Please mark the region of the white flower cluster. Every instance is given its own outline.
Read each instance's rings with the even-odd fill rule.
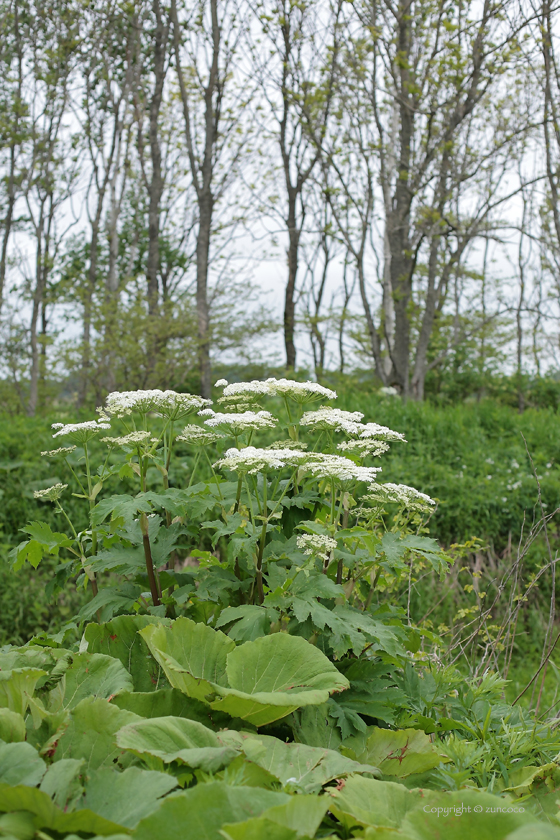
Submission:
[[[210,444],[222,439],[223,435],[217,433],[209,432],[196,425],[187,425],[176,438],[177,441],[181,441],[196,446],[202,446]]]
[[[390,447],[386,442],[373,439],[366,440],[358,439],[354,439],[340,442],[337,446],[338,450],[352,453],[362,458],[369,456],[377,457],[388,451]]]
[[[58,483],[50,487],[42,490],[34,491],[34,498],[43,501],[57,501],[61,496],[63,492],[68,486],[67,484]]]
[[[406,442],[404,435],[394,431],[385,426],[374,423],[364,424],[360,432],[360,438],[365,439],[375,438],[380,440],[391,441],[399,441]]]
[[[187,393],[181,394],[171,390],[162,391],[158,389],[118,392],[114,392],[108,395],[105,406],[97,410],[102,417],[116,417],[120,418],[130,415],[134,412],[143,414],[154,412],[171,420],[175,420],[199,410],[212,402],[199,396],[193,395]]]
[[[383,502],[395,502],[408,509],[424,511],[429,510],[435,505],[435,501],[425,494],[408,485],[400,484],[387,483],[385,484],[373,484],[369,487],[370,493],[361,498]]]
[[[297,547],[302,550],[304,554],[317,556],[324,560],[326,560],[331,552],[335,550],[337,546],[337,541],[325,535],[303,535],[297,537]]]
[[[308,456],[309,459],[305,465],[305,469],[320,478],[327,477],[339,482],[345,483],[351,481],[374,482],[379,471],[380,473],[380,468],[368,467],[363,467],[356,464],[351,460],[342,456],[331,454],[314,453]]]
[[[240,472],[253,474],[259,472],[264,472],[274,469],[280,469],[286,466],[296,467],[303,460],[310,457],[304,452],[288,449],[261,449],[250,446],[240,450],[233,448],[227,450],[224,457],[216,462],[214,466]]]
[[[319,410],[313,411],[305,412],[300,420],[300,425],[304,426],[308,426],[319,430],[332,429],[336,431],[343,431],[350,435],[359,435],[360,431],[363,427],[361,421],[364,415],[360,412],[350,412],[325,406],[321,406]]]
[[[278,421],[267,411],[261,411],[257,412],[249,411],[245,411],[241,413],[216,413],[208,409],[199,412],[204,416],[208,416],[208,419],[204,420],[205,425],[222,429],[230,434],[237,435],[249,430],[257,430],[267,428],[274,428]]]
[[[102,442],[106,442],[111,448],[116,447],[129,447],[133,448],[142,444],[157,443],[158,438],[152,437],[151,432],[141,430],[139,431],[135,431],[123,436],[117,437],[106,437],[101,439]]]
[[[390,397],[395,397],[399,396],[399,392],[395,387],[391,386],[384,386],[379,388],[378,392],[381,396]]]
[[[223,387],[223,397],[228,398],[241,396],[245,399],[255,400],[264,396],[285,396],[301,404],[319,399],[336,399],[337,393],[315,382],[298,382],[294,380],[270,378],[264,381],[257,380],[228,384],[226,380],[220,380],[216,383],[216,387]]]
[[[76,445],[68,447],[60,447],[54,450],[46,451],[41,451],[41,456],[52,457],[64,456],[65,457],[75,451]]]
[[[101,431],[110,429],[110,423],[93,420],[74,424],[68,424],[56,423],[52,424],[52,428],[59,430],[52,436],[55,438],[61,436],[68,436],[78,443],[85,443],[97,435]]]

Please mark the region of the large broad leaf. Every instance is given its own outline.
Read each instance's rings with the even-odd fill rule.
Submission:
[[[401,831],[412,836],[416,840],[431,840],[435,837],[441,837],[447,840],[464,840],[469,837],[478,840],[510,840],[511,834],[520,828],[521,837],[532,840],[536,836],[531,832],[536,818],[528,810],[513,802],[481,791],[472,791],[463,790],[451,793],[439,793],[429,792],[422,806],[407,814],[401,825]]]
[[[292,796],[287,803],[270,808],[260,816],[237,824],[224,825],[222,833],[229,840],[263,840],[292,840],[292,838],[314,837],[317,830],[329,806],[329,800],[325,797],[307,795]]]
[[[138,634],[139,630],[153,623],[165,624],[167,620],[156,618],[152,616],[120,616],[104,624],[89,624],[85,629],[84,638],[88,645],[89,652],[106,654],[119,659],[133,679],[134,691],[139,692],[147,692],[156,690],[165,686],[166,682],[160,666],[151,655],[145,640]]]
[[[290,719],[292,729],[296,741],[312,746],[338,750],[342,741],[341,735],[335,718],[331,714],[331,708],[330,703],[325,703],[318,706],[305,707],[294,712]]]
[[[302,744],[286,743],[274,737],[233,732],[218,733],[219,740],[227,744],[236,745],[243,751],[248,759],[261,767],[280,781],[283,785],[290,784],[301,791],[314,792],[319,791],[322,786],[333,779],[359,772],[378,774],[377,768],[353,761],[332,750],[310,747]]]
[[[423,791],[411,791],[402,785],[392,782],[372,780],[356,775],[341,783],[336,790],[328,791],[331,798],[330,810],[348,830],[356,825],[398,828],[407,812],[423,804]]]
[[[0,784],[37,786],[46,772],[46,764],[30,744],[24,742],[20,743],[0,744]]]
[[[116,733],[124,726],[138,720],[138,716],[130,712],[118,709],[102,699],[85,698],[71,712],[68,726],[50,751],[55,761],[65,758],[85,759],[88,772],[103,766],[113,766],[116,761],[126,764],[130,763],[131,755],[123,752],[116,744]]]
[[[40,790],[49,795],[57,806],[64,811],[72,811],[83,794],[82,778],[85,774],[84,769],[86,763],[84,759],[61,759],[50,766],[41,783]]]
[[[276,823],[264,817],[258,817],[240,823],[232,824],[225,824],[219,834],[226,840],[264,840],[295,840],[301,836],[294,830]]]
[[[140,756],[149,755],[159,758],[166,763],[178,760],[192,768],[199,768],[207,772],[214,773],[230,763],[240,753],[238,748],[222,744],[216,734],[199,722],[177,717],[162,717],[137,722],[124,727],[117,735],[117,742],[119,746]]]
[[[0,812],[12,812],[25,811],[35,815],[34,823],[37,829],[47,828],[64,836],[71,833],[76,833],[92,835],[111,836],[123,831],[122,827],[87,809],[83,809],[70,813],[65,813],[57,807],[48,795],[39,789],[23,786],[12,786],[0,784]]]
[[[49,695],[49,707],[51,711],[56,711],[73,708],[84,699],[90,697],[108,699],[124,691],[132,691],[132,678],[119,660],[107,655],[95,653],[80,653],[73,656],[72,661],[61,679]]]
[[[385,776],[395,776],[401,778],[414,774],[422,773],[435,768],[441,763],[448,760],[446,756],[437,751],[427,735],[419,730],[407,729],[394,731],[375,727],[368,727],[367,733],[347,738],[341,749],[344,754],[358,761],[373,764],[379,768]]]
[[[134,833],[135,840],[185,840],[186,837],[198,840],[223,840],[219,830],[226,823],[242,822],[248,818],[260,815],[264,811],[276,805],[285,804],[289,799],[288,794],[250,787],[234,787],[221,782],[212,782],[199,785],[182,793],[172,794],[165,799],[159,809],[140,823]]]
[[[22,715],[7,708],[0,708],[0,740],[8,743],[12,743],[25,741],[26,737],[26,730],[25,721]]]
[[[15,668],[11,670],[0,671],[0,707],[9,709],[22,715],[26,713],[30,699],[33,695],[39,678],[46,675],[46,671],[36,668],[26,668]]]
[[[181,617],[169,627],[151,625],[140,631],[155,657],[163,667],[171,684],[193,697],[209,703],[214,708],[259,726],[278,720],[300,707],[324,703],[332,692],[344,690],[350,683],[321,652],[302,638],[279,633],[237,646],[223,633]]]
[[[87,784],[82,806],[120,825],[133,829],[140,821],[157,809],[160,797],[164,796],[177,786],[177,780],[172,776],[162,773],[131,767],[121,773],[106,767],[93,773]]]
[[[179,717],[197,721],[213,729],[249,727],[242,721],[233,721],[230,716],[212,709],[205,703],[188,696],[174,687],[150,692],[138,692],[121,694],[113,699],[112,703],[122,709],[126,709],[133,712],[143,718],[152,718],[168,716]]]

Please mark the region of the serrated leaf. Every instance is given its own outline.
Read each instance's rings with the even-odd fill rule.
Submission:
[[[327,791],[331,801],[330,810],[348,830],[356,825],[399,828],[407,812],[423,804],[424,795],[422,791],[412,791],[397,783],[368,779],[357,774],[348,779],[336,789]]]
[[[368,727],[367,732],[348,738],[341,749],[356,760],[376,764],[385,776],[395,776],[401,778],[433,769],[443,762],[447,761],[445,755],[437,751],[427,735],[423,731],[410,729],[396,730],[381,729],[376,727]]]

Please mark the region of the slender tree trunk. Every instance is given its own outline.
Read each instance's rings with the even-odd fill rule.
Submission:
[[[35,281],[30,328],[30,341],[31,361],[29,395],[27,407],[27,414],[31,417],[35,416],[38,404],[38,392],[40,365],[40,345],[38,333],[39,319],[44,296],[46,273],[46,256],[43,252],[44,202],[42,204],[36,231],[37,242],[36,247],[35,272]]]
[[[284,336],[286,355],[286,368],[294,371],[296,364],[295,329],[295,297],[299,255],[299,246],[301,234],[301,229],[296,222],[298,192],[288,185],[288,214],[287,218],[288,240],[287,260],[288,270],[288,278],[285,291],[284,312]]]
[[[208,400],[211,394],[210,327],[207,287],[208,281],[209,254],[213,206],[213,198],[210,190],[206,190],[204,195],[199,199],[199,227],[196,252],[197,264],[197,281],[196,294],[198,341],[198,349],[201,395]]]

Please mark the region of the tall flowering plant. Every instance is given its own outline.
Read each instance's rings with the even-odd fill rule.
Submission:
[[[158,390],[112,393],[98,412],[98,420],[55,425],[53,437],[65,445],[41,454],[64,463],[68,478],[35,495],[44,502],[56,505],[62,528],[56,533],[43,523],[33,523],[24,529],[29,537],[11,553],[16,569],[28,562],[35,568],[48,553],[61,557],[54,590],[72,582],[91,588],[91,599],[77,618],[105,621],[124,613],[176,617],[180,615],[224,629],[231,638],[245,642],[276,631],[307,637],[333,659],[363,654],[396,657],[403,655],[410,633],[406,616],[396,604],[399,587],[410,586],[419,568],[431,567],[443,574],[448,560],[433,541],[420,533],[423,520],[433,511],[434,501],[413,487],[381,481],[380,459],[392,443],[405,444],[404,435],[333,406],[337,393],[317,383],[272,378],[265,381],[215,384],[221,393],[214,407],[198,396]],[[84,500],[89,522],[87,529],[76,528],[65,511],[64,498],[68,492]]]

